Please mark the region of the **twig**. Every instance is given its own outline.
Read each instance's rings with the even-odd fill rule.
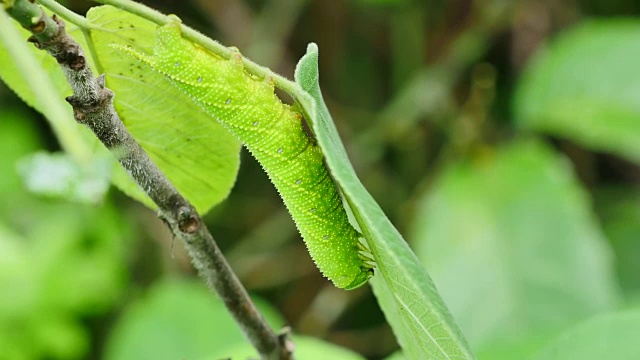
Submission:
[[[250,74],[263,79],[268,77],[272,79],[276,87],[288,93],[295,99],[301,90],[296,83],[254,62],[243,56],[242,59],[244,69]],[[129,0],[95,0],[96,2],[112,6],[126,11],[132,13],[159,25],[165,24],[171,21],[169,17],[143,4]],[[229,59],[234,54],[234,50],[228,48],[193,29],[183,24],[181,25],[181,33],[184,38],[196,44],[225,59]]]
[[[75,119],[90,128],[103,144],[115,155],[122,166],[158,206],[158,216],[165,221],[175,236],[182,240],[200,274],[223,301],[248,338],[264,359],[293,359],[292,347],[288,339],[288,330],[276,335],[265,322],[227,262],[196,210],[173,186],[129,133],[113,107],[113,92],[105,87],[104,75],[95,78],[87,64],[83,49],[66,33],[64,23],[56,16],[48,17],[39,6],[28,0],[8,0],[3,2],[8,13],[24,27],[34,34],[29,40],[39,48],[45,50],[57,60],[73,90],[73,95],[66,99],[73,107]]]

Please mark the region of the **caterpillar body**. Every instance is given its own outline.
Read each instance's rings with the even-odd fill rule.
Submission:
[[[373,272],[373,265],[367,248],[361,240],[359,232],[350,224],[337,188],[323,160],[322,151],[304,129],[301,114],[292,110],[290,106],[282,103],[275,93],[273,79],[260,79],[245,72],[240,54],[235,54],[228,61],[182,38],[180,24],[177,20],[158,27],[153,55],[141,53],[129,47],[118,47],[163,75],[242,142],[262,166],[279,193],[298,228],[314,261],[322,273],[339,288],[353,289],[365,284]]]

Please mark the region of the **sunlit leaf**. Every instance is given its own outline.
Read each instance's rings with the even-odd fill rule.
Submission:
[[[239,155],[240,143],[215,120],[207,115],[186,95],[170,84],[166,78],[144,64],[109,46],[115,44],[127,45],[142,51],[149,51],[155,42],[155,32],[157,25],[130,13],[107,5],[91,8],[86,17],[93,27],[91,31],[95,46],[97,58],[106,76],[107,86],[117,94],[114,100],[117,111],[130,132],[181,193],[200,211],[204,213],[227,196],[235,181],[239,165]]]
[[[114,51],[108,44],[127,44],[141,49],[151,46],[155,40],[155,25],[139,17],[112,7],[102,6],[91,9],[87,15],[91,30],[91,43],[87,42],[82,33],[72,24],[67,24],[68,31],[82,46],[96,74],[105,73],[107,77],[107,84],[116,94],[114,102],[121,118],[131,133],[180,192],[203,213],[227,197],[235,181],[239,165],[239,154],[240,143],[236,140],[214,120],[205,115],[184,95],[170,86],[164,78],[151,70],[131,61],[123,61],[122,55]],[[0,63],[7,65],[0,67],[0,78],[26,102],[47,116],[63,148],[83,165],[94,160],[93,155],[102,156],[107,152],[86,127],[75,123],[71,108],[63,99],[72,93],[56,61],[45,52],[25,43],[28,34],[21,29],[20,35],[0,35]],[[126,193],[150,207],[156,207],[146,195],[114,161],[113,182]],[[20,26],[7,19],[6,24],[14,27],[13,32]]]

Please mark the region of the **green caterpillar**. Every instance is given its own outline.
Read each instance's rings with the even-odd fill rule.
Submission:
[[[180,22],[173,21],[158,28],[156,42],[152,55],[143,54],[129,47],[116,46],[168,78],[171,83],[186,94],[241,141],[260,163],[279,192],[306,244],[311,256],[321,272],[339,288],[353,289],[365,284],[372,274],[374,265],[358,231],[350,224],[339,193],[323,161],[322,151],[303,128],[302,115],[281,102],[274,92],[273,79],[259,79],[245,72],[239,52],[227,61],[181,38]]]

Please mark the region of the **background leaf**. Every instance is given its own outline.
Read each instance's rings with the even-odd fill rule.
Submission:
[[[120,319],[107,343],[105,359],[130,360],[145,358],[160,360],[187,359],[200,359],[227,347],[246,342],[245,337],[222,303],[199,281],[183,280],[175,279],[158,283],[143,297],[130,306]],[[284,322],[276,312],[259,299],[253,298],[254,301],[270,325],[277,330]]]
[[[296,359],[313,360],[322,360],[326,359],[337,360],[364,360],[363,357],[351,351],[323,341],[316,338],[294,335],[293,334],[292,339],[295,345],[295,355]],[[220,351],[216,352],[214,356],[209,356],[204,359],[208,360],[231,359],[246,359],[257,358],[256,352],[249,343],[235,345]]]
[[[528,345],[519,344],[520,351],[526,351],[538,341],[567,325],[596,313],[610,310],[617,304],[618,294],[612,269],[611,252],[591,213],[586,195],[574,178],[570,164],[539,143],[532,141],[516,142],[489,155],[452,164],[438,178],[429,192],[420,200],[411,237],[418,255],[431,272],[454,316],[476,350],[511,342],[534,342]],[[513,347],[506,358],[521,358]],[[494,353],[486,359],[498,358]]]
[[[631,360],[640,358],[640,343],[637,336],[640,331],[640,309],[631,309],[597,317],[584,322],[565,332],[538,354],[534,359],[543,360],[594,360],[606,358],[624,360]]]
[[[46,221],[39,221],[26,231],[17,224],[12,224],[17,230],[12,230],[5,221],[0,221],[0,289],[5,296],[0,300],[0,327],[2,355],[8,358],[39,358],[50,356],[61,359],[76,359],[89,349],[88,331],[78,317],[101,314],[120,297],[123,286],[124,274],[122,265],[124,261],[123,240],[128,230],[111,207],[100,210],[80,207],[76,204],[52,204],[34,211],[33,215],[46,215]],[[36,209],[32,206],[22,206],[21,210]],[[76,291],[84,288],[88,291]]]
[[[411,359],[428,358],[432,359],[465,358],[473,358],[462,335],[446,309],[431,280],[404,240],[360,182],[346,155],[345,150],[321,94],[318,81],[318,50],[316,44],[310,44],[306,54],[299,62],[295,73],[295,77],[303,92],[300,99],[313,125],[313,129],[325,156],[325,160],[335,180],[342,190],[359,224],[377,263],[376,274],[370,281],[375,294],[407,357]]]
[[[638,275],[640,271],[640,223],[640,192],[634,187],[617,186],[602,189],[596,193],[595,199],[603,230],[609,239],[616,259],[615,264],[620,285],[632,302],[640,299],[640,279]]]
[[[404,356],[402,352],[398,351],[389,356],[390,357],[385,358],[385,360],[404,360],[406,359]]]
[[[616,153],[636,162],[640,161],[640,96],[640,73],[635,70],[640,53],[640,22],[636,19],[588,20],[563,34],[550,43],[546,51],[541,51],[528,66],[516,91],[514,109],[516,119],[522,127],[543,131],[569,139],[595,149]]]

